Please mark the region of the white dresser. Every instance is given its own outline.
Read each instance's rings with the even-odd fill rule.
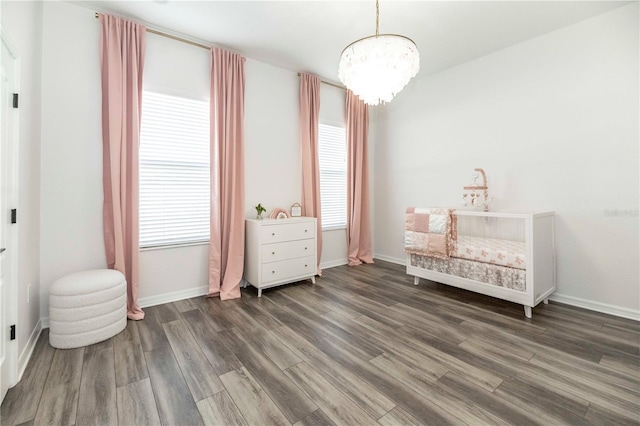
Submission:
[[[262,289],[307,279],[311,279],[314,284],[317,267],[316,246],[317,248],[316,223],[316,218],[304,217],[295,218],[281,219],[246,220],[246,233],[244,281],[258,289],[258,298],[262,293]]]

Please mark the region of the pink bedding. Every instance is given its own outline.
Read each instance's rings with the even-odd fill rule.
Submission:
[[[459,235],[454,248],[451,253],[451,257],[470,260],[524,270],[526,269],[525,254],[525,242],[497,239],[485,238]]]

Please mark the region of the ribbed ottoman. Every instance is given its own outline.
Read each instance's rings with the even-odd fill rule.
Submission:
[[[127,321],[126,308],[127,295],[125,276],[117,270],[103,270],[92,270],[75,273],[59,279],[51,285],[49,301],[50,325],[49,337],[50,345],[56,348],[65,349],[86,346],[106,340],[122,331],[126,326]]]

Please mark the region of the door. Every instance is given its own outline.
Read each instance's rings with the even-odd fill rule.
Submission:
[[[0,88],[0,242],[0,396],[0,401],[4,399],[8,388],[15,384],[17,371],[17,340],[11,340],[11,334],[10,327],[15,324],[16,314],[16,280],[17,242],[15,226],[11,222],[11,209],[15,208],[16,200],[16,146],[15,139],[17,132],[17,108],[14,108],[13,94],[16,89],[15,81],[17,62],[15,51],[11,46],[6,33],[3,29],[1,33]]]

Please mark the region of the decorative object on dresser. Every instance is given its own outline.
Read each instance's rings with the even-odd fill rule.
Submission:
[[[473,176],[474,182],[470,185],[463,187],[462,204],[465,206],[469,205],[474,206],[483,206],[483,210],[487,212],[489,211],[488,206],[494,200],[489,196],[488,189],[488,185],[486,175],[482,168],[474,168],[475,172]],[[479,177],[482,177],[482,183],[478,184]]]
[[[297,217],[285,221],[274,219],[255,220],[251,219],[246,219],[246,231],[244,281],[258,289],[258,297],[260,297],[263,289],[293,282],[309,279],[315,284],[315,277],[317,269],[317,255],[316,251],[317,239],[317,225],[316,218],[306,217]]]
[[[300,203],[296,203],[292,204],[290,213],[291,217],[301,217],[302,215],[302,207]]]
[[[274,208],[270,215],[270,219],[286,219],[290,217],[288,212],[284,209],[282,208]]]
[[[407,208],[405,243],[407,275],[414,275],[414,284],[418,285],[420,277],[524,305],[525,317],[532,318],[531,309],[541,302],[548,303],[548,298],[556,289],[554,230],[554,212],[529,213],[509,213],[466,211],[455,211],[451,209],[429,209]],[[443,210],[450,215],[449,220],[443,221],[440,216]],[[441,240],[445,234],[445,245]]]
[[[257,211],[257,215],[256,219],[258,220],[262,220],[262,213],[265,212],[266,212],[266,208],[265,208],[260,204],[262,203],[258,203],[255,207],[256,211]]]

